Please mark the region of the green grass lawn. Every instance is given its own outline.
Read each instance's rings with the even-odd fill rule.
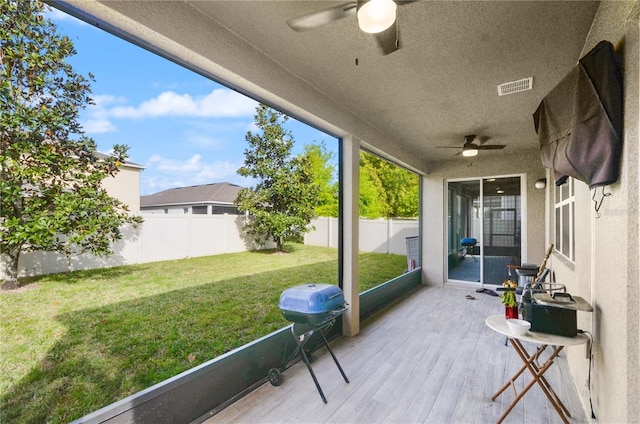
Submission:
[[[309,282],[337,284],[337,253],[335,249],[289,244],[287,254],[276,254],[272,251],[247,252],[52,275],[29,279],[27,286],[18,291],[0,293],[1,346],[0,369],[0,422],[40,423],[44,422],[57,423],[68,422],[150,386],[287,325],[277,305],[281,292],[288,287]],[[406,267],[405,256],[364,253],[360,255],[360,281],[362,291],[400,275]]]

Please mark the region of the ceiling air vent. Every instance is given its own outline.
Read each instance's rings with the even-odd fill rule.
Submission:
[[[502,96],[515,93],[532,89],[532,85],[533,77],[522,79],[515,81],[504,83],[497,86],[498,90],[499,96]]]

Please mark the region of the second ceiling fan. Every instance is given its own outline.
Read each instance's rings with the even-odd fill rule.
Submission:
[[[466,157],[476,156],[479,150],[494,150],[505,149],[506,145],[483,145],[481,140],[479,144],[473,143],[476,139],[477,135],[466,135],[465,138],[465,142],[463,145],[459,154]],[[437,148],[449,148],[460,149],[460,147],[454,146],[437,146]]]
[[[298,32],[310,30],[347,17],[356,15],[360,29],[365,32],[373,34],[383,55],[392,53],[400,48],[399,31],[397,19],[397,7],[415,1],[373,0],[364,1],[359,0],[320,10],[312,13],[288,20],[287,24],[294,30]]]

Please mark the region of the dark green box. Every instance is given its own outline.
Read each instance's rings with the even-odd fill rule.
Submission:
[[[530,302],[523,302],[521,306],[523,319],[531,323],[530,331],[539,332],[574,338],[577,334],[577,321],[576,310],[546,306]]]

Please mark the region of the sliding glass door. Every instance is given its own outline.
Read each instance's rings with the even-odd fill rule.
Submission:
[[[446,256],[447,260],[448,280],[498,285],[509,278],[507,264],[521,265],[522,240],[521,231],[522,224],[521,177],[517,177],[488,178],[460,181],[451,181],[447,183],[448,195],[448,239]]]
[[[482,231],[480,215],[481,186],[479,180],[473,181],[448,182],[448,200],[449,204],[448,219],[448,250],[447,255],[448,261],[449,279],[453,280],[473,282],[480,282],[481,271],[480,254],[480,246]]]
[[[520,265],[522,245],[521,238],[521,196],[520,177],[511,177],[507,178],[483,179],[483,284],[501,285],[504,280],[509,278],[507,265]],[[512,278],[517,280],[516,275]]]

